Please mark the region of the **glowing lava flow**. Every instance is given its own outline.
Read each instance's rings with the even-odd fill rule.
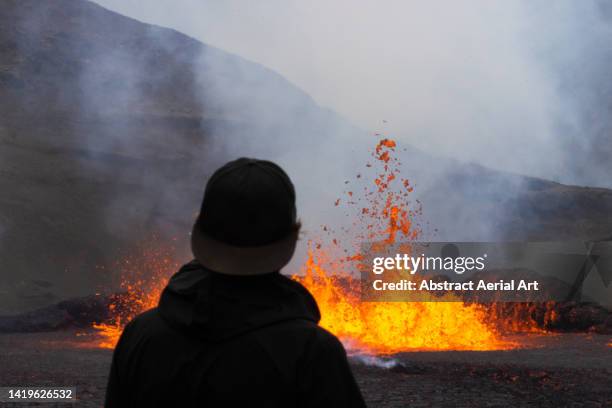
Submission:
[[[359,296],[359,282],[349,273],[338,275],[340,268],[337,262],[326,262],[331,257],[325,253],[325,245],[318,244],[310,251],[303,276],[293,277],[309,289],[318,302],[322,316],[321,325],[342,339],[349,349],[370,353],[383,354],[411,350],[488,350],[512,348],[514,344],[504,341],[494,325],[489,324],[486,309],[480,305],[467,305],[448,293],[446,301],[428,302],[361,302]],[[419,238],[420,228],[414,221],[420,213],[420,208],[413,209],[410,205],[410,194],[414,190],[407,178],[402,178],[399,169],[401,162],[395,157],[396,143],[390,139],[381,139],[372,153],[373,163],[366,166],[377,172],[372,184],[366,183],[363,195],[357,197],[349,190],[347,205],[358,207],[357,216],[350,234],[357,241],[379,241],[383,246]],[[354,265],[361,257],[360,253],[346,258],[350,271],[355,270]],[[332,243],[337,244],[335,237]]]
[[[97,331],[98,337],[97,346],[101,348],[114,348],[125,326],[132,318],[145,311],[157,306],[162,291],[171,275],[180,269],[180,263],[175,261],[176,257],[174,248],[170,245],[162,245],[155,236],[149,241],[141,244],[132,255],[125,258],[115,267],[119,269],[121,279],[120,286],[124,293],[115,296],[109,305],[111,319],[106,322],[93,324],[93,328]]]
[[[472,305],[468,306],[460,302],[361,302],[357,291],[358,283],[351,279],[342,281],[339,277],[331,275],[319,265],[311,254],[306,264],[306,275],[293,277],[306,286],[316,299],[322,314],[321,325],[339,337],[347,348],[360,352],[382,354],[411,350],[491,350],[512,348],[514,344],[502,340],[496,330],[486,323],[486,314],[482,306]]]
[[[339,337],[349,350],[374,354],[385,354],[411,350],[490,350],[511,348],[514,344],[504,341],[493,326],[487,324],[487,315],[482,306],[466,305],[460,302],[361,302],[359,296],[359,282],[354,279],[331,274],[318,262],[315,254],[311,252],[304,268],[304,275],[292,276],[307,287],[317,301],[322,315],[321,325]],[[112,321],[94,325],[99,337],[97,347],[114,349],[126,322],[138,314],[156,306],[161,292],[169,276],[176,271],[168,262],[152,262],[160,252],[148,252],[148,269],[141,269],[154,277],[150,282],[126,283],[122,286],[127,290],[126,296],[118,299],[111,306],[116,312]]]
[[[446,302],[360,302],[358,281],[349,274],[343,274],[331,264],[320,261],[335,251],[320,244],[313,244],[302,275],[292,276],[310,290],[319,304],[322,316],[321,325],[339,337],[349,349],[371,353],[384,354],[410,350],[489,350],[510,348],[516,345],[503,341],[496,328],[488,323],[486,310],[480,305],[467,305],[460,301]],[[354,241],[381,241],[389,245],[399,239],[412,240],[419,236],[419,228],[412,223],[420,209],[412,210],[408,205],[408,196],[413,190],[408,180],[400,177],[398,167],[401,163],[392,155],[396,147],[395,142],[389,139],[382,139],[371,154],[377,166],[366,165],[379,172],[361,197],[355,197],[352,191],[346,192],[349,197],[348,204],[357,205],[362,198],[367,205],[359,209],[351,236]],[[127,296],[110,306],[117,311],[112,322],[95,325],[101,338],[98,347],[114,348],[124,324],[140,312],[156,306],[160,294],[169,276],[179,268],[161,251],[150,251],[144,254],[142,263],[132,261],[127,263],[131,272],[138,268],[137,279],[132,272],[122,285],[127,291]],[[346,264],[359,259],[359,254],[346,257]],[[332,245],[337,249],[338,243],[335,237]]]

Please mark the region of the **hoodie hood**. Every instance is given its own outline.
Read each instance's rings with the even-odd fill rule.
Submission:
[[[171,326],[206,340],[216,342],[226,340],[253,330],[285,321],[302,319],[318,323],[320,319],[320,313],[316,302],[308,290],[298,283],[276,272],[261,275],[247,276],[238,276],[226,275],[211,271],[205,268],[196,261],[192,261],[181,268],[171,279],[162,293],[158,308],[160,314]]]

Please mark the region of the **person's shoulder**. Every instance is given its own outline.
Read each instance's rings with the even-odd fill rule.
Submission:
[[[138,325],[145,324],[149,324],[152,322],[156,322],[161,319],[159,313],[158,308],[156,307],[141,313],[133,318],[130,322],[130,324]]]
[[[162,321],[157,308],[153,308],[141,313],[133,318],[131,320],[126,326],[126,328],[137,328],[150,327],[153,325],[158,325]]]
[[[345,348],[340,340],[333,334],[327,330],[320,326],[316,325],[312,329],[312,335],[310,343],[311,347],[311,350],[317,353],[329,353],[346,354]]]
[[[153,308],[138,315],[129,321],[123,329],[123,337],[139,336],[139,337],[153,334],[162,331],[167,330],[167,326],[161,317],[157,308]]]

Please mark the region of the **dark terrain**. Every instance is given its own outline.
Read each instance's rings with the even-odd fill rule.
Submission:
[[[398,364],[392,368],[383,368],[366,364],[358,357],[351,358],[354,371],[369,407],[376,408],[435,407],[594,407],[612,407],[612,348],[606,345],[611,337],[598,335],[563,334],[542,336],[522,337],[522,341],[527,348],[507,351],[475,352],[414,352],[391,356]],[[0,383],[6,386],[17,385],[77,386],[78,407],[102,407],[111,354],[110,350],[91,348],[93,337],[79,336],[72,330],[48,333],[0,335]],[[14,406],[34,406],[23,403]]]

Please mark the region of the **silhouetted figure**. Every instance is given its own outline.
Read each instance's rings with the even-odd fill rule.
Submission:
[[[193,227],[191,244],[195,260],[182,267],[170,280],[162,294],[158,307],[138,316],[126,326],[114,353],[106,397],[106,407],[318,407],[365,407],[364,402],[350,369],[344,348],[335,336],[318,326],[320,315],[315,299],[302,285],[280,274],[279,270],[288,263],[294,252],[300,225],[296,218],[295,191],[290,179],[280,167],[268,161],[242,158],[227,164],[213,174],[207,185],[199,217]]]

